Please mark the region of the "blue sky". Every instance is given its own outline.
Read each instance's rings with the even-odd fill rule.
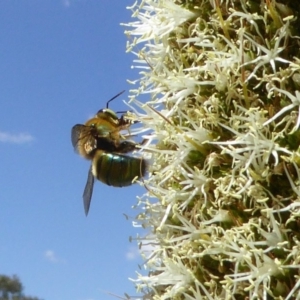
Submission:
[[[119,189],[96,182],[89,216],[85,217],[82,201],[82,195],[90,163],[74,153],[70,139],[71,127],[77,123],[83,123],[105,105],[107,100],[122,90],[131,88],[125,79],[134,79],[138,76],[131,68],[133,56],[125,53],[126,36],[119,23],[131,21],[131,13],[125,7],[133,4],[132,0],[0,0],[0,151],[1,157],[0,180],[0,274],[18,275],[25,287],[25,294],[39,297],[46,300],[77,300],[116,299],[105,292],[121,296],[125,293],[134,294],[134,285],[127,279],[134,276],[140,262],[135,243],[129,243],[129,236],[135,236],[137,231],[123,214],[134,216],[138,213],[131,208],[136,202],[136,196],[144,193],[142,188],[135,186]],[[117,110],[127,109],[122,101],[128,97],[126,93],[111,103],[111,108]]]

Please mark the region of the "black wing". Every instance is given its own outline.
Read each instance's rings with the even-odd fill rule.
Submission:
[[[75,149],[77,149],[77,145],[80,137],[80,135],[82,131],[86,126],[81,124],[76,124],[76,125],[72,127],[71,134],[71,138],[72,144]]]
[[[94,177],[92,173],[92,164],[91,166],[88,173],[88,177],[84,191],[83,196],[84,209],[85,211],[86,217],[88,214],[90,205],[93,191],[94,183]]]

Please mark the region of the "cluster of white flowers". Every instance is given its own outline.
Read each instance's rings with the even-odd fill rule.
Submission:
[[[139,115],[144,127],[152,131],[144,136],[147,141],[143,147],[143,152],[152,154],[149,177],[144,183],[148,193],[139,199],[138,207],[144,211],[138,215],[135,225],[145,228],[146,236],[137,238],[142,247],[152,245],[150,254],[145,252],[145,267],[147,275],[139,274],[135,282],[142,299],[300,299],[300,128],[300,27],[299,23],[300,2],[272,0],[141,0],[131,7],[135,21],[128,24],[128,51],[136,54],[135,67],[140,69],[140,78],[134,82],[136,88],[131,91],[131,104],[144,112]]]

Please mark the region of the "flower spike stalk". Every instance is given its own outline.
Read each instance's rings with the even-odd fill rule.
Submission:
[[[134,280],[141,299],[165,300],[170,299],[237,299],[290,299],[300,299],[300,98],[300,1],[257,0],[138,0],[131,8],[134,21],[126,25],[128,39],[127,50],[136,55],[135,68],[139,69],[139,77],[131,91],[131,105],[138,114],[143,126],[151,132],[143,137],[148,141],[141,148],[152,155],[149,177],[143,180],[148,192],[139,199],[137,206],[143,211],[136,218],[133,225],[145,228],[145,236],[137,238],[145,259],[144,270]]]

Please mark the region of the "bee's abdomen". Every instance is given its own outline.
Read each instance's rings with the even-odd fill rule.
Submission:
[[[115,153],[106,153],[102,151],[97,151],[94,157],[93,162],[93,166],[92,170],[93,174],[97,179],[106,184],[116,187],[123,187],[131,185],[134,178],[136,177],[140,178],[145,175],[146,167],[146,163],[144,159],[124,155]]]

